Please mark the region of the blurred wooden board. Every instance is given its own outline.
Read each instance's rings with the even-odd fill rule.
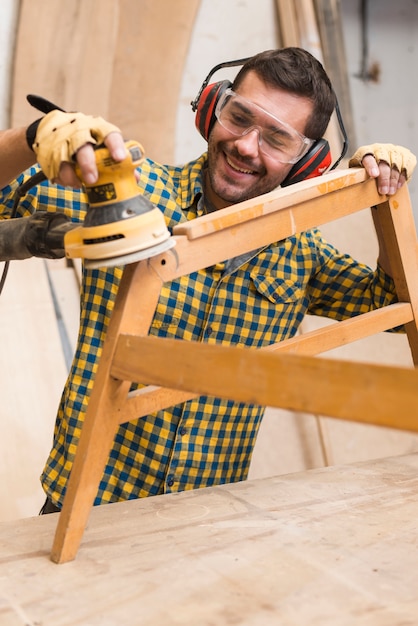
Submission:
[[[188,46],[200,0],[177,0],[176,2],[144,0],[22,0],[18,27],[12,89],[12,125],[23,125],[39,117],[26,101],[26,93],[40,94],[68,110],[77,110],[105,117],[120,127],[126,139],[136,139],[143,144],[148,155],[163,162],[173,160],[177,106]]]
[[[39,481],[39,477],[50,449],[57,408],[67,374],[54,305],[49,285],[45,262],[41,259],[33,259],[12,262],[0,301],[0,330],[2,391],[0,409],[0,507],[0,520],[9,520],[37,514],[45,498]]]
[[[0,567],[0,622],[6,624],[39,624],[59,626],[118,624],[208,626],[215,624],[269,625],[355,626],[415,626],[418,607],[418,569],[416,565],[418,545],[418,454],[289,475],[96,507],[77,560],[60,567],[50,561],[49,556],[57,514],[0,525],[2,556]]]

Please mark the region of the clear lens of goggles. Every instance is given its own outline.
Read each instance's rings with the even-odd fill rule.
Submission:
[[[218,101],[215,111],[216,118],[223,127],[232,134],[238,136],[243,136],[254,129],[258,130],[260,151],[273,158],[283,163],[294,163],[300,159],[313,144],[314,140],[305,137],[290,126],[269,113],[254,103],[238,95],[231,89],[227,89]]]

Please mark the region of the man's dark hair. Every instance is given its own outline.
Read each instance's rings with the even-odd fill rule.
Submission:
[[[317,139],[323,137],[336,104],[336,97],[329,78],[320,62],[306,50],[294,46],[280,49],[264,51],[250,58],[239,71],[233,83],[233,89],[236,90],[248,72],[254,71],[257,75],[266,85],[279,88],[294,94],[308,98],[313,104],[313,112],[307,122],[304,133],[308,138]]]

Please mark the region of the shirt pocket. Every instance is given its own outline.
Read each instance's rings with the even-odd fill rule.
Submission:
[[[289,279],[285,280],[268,275],[262,275],[255,273],[251,273],[251,279],[257,292],[274,304],[294,304],[299,301],[304,297],[304,292],[302,284],[300,282]]]

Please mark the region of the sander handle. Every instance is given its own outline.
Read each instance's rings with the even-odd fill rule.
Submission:
[[[42,258],[56,259],[65,257],[64,238],[66,233],[77,226],[64,213],[55,213],[44,211],[38,211],[31,216],[4,220],[0,220],[0,261],[23,260],[34,256]]]

